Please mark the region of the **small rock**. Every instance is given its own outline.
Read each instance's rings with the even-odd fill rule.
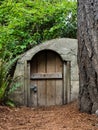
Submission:
[[[98,117],[98,108],[95,113]]]

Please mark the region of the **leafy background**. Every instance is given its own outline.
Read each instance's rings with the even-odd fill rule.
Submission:
[[[43,42],[50,39],[63,37],[76,38],[77,26],[77,21],[76,17],[77,11],[77,4],[75,1],[63,0],[4,0],[0,1],[0,58],[5,57],[3,58],[15,57],[20,54],[29,49],[35,45]]]

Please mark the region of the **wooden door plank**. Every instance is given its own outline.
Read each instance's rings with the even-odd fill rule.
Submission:
[[[30,96],[31,102],[31,106],[35,107],[38,106],[38,97],[37,92],[35,93],[31,88],[30,90]],[[37,80],[33,80],[32,82],[31,80],[31,86],[29,87],[38,86],[38,81]]]
[[[30,73],[30,78],[33,73],[37,73],[38,71],[38,65],[37,60],[38,62],[37,56],[33,56],[35,57],[31,60]],[[36,107],[38,104],[38,97],[37,93],[34,93],[31,88],[30,91],[30,96],[31,102],[31,106]],[[30,87],[34,86],[38,86],[38,81],[36,80],[30,80]]]
[[[67,63],[65,61],[63,64],[63,79],[64,91],[64,98],[62,99],[64,99],[63,103],[66,104],[67,102],[67,82],[66,84],[67,76],[67,69],[66,71],[67,67]]]
[[[56,98],[55,96],[56,100],[55,98],[56,102],[56,105],[62,105],[63,103],[63,96],[62,92],[63,94],[62,84],[62,80],[57,80],[56,83]]]
[[[56,105],[62,105],[63,101],[63,88],[62,79],[58,79],[60,80],[56,79],[56,98],[55,96],[56,100]],[[62,73],[62,62],[59,56],[57,54],[56,56],[56,73],[59,72],[57,73]]]
[[[66,83],[67,95],[67,102],[68,104],[71,100],[71,80],[70,77],[71,79],[70,72],[71,74],[70,69],[70,65],[71,65],[70,61],[67,61],[67,66],[66,79]]]
[[[38,72],[37,67],[38,69],[37,65],[38,67],[38,61],[37,63],[38,59],[36,55],[35,55],[31,61],[30,72],[31,74],[36,73]]]
[[[46,104],[46,81],[44,80],[38,80],[38,105],[41,106],[45,106]],[[38,73],[40,76],[40,73],[45,73],[46,69],[46,57],[45,52],[41,52],[38,56]]]
[[[56,73],[59,72],[57,73],[62,73],[63,68],[62,70],[63,67],[63,64],[61,59],[57,54],[56,56]]]
[[[62,73],[60,72],[56,72],[58,73],[34,73],[31,75],[31,79],[62,79]]]
[[[55,95],[56,97],[55,88],[55,84],[56,86],[55,81],[54,79],[52,80],[47,80],[47,106],[51,105],[55,105]],[[50,52],[47,52],[47,73],[50,73],[55,72],[55,63],[56,65],[55,61],[55,57],[54,53]]]

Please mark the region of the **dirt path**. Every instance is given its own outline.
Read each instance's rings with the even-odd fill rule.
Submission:
[[[36,108],[38,109],[24,107],[18,108],[12,108],[4,107],[0,106],[0,130],[98,130],[98,117],[97,117],[94,115],[90,115],[82,113],[81,113],[78,111],[76,103],[72,103],[64,106],[53,107],[45,108]]]

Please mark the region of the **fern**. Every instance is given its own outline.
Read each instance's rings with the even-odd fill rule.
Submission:
[[[17,61],[18,57],[17,58],[7,61],[6,61],[2,59],[0,62],[0,104],[4,103],[3,104],[7,101],[5,100],[8,100],[8,96],[11,91],[13,90],[14,91],[15,89],[16,87],[17,89],[17,85],[14,84],[14,79],[11,77],[10,72],[11,69],[16,61]],[[10,88],[11,84],[13,84],[13,87],[14,89],[11,88],[11,86]],[[19,87],[19,84],[18,86]]]

